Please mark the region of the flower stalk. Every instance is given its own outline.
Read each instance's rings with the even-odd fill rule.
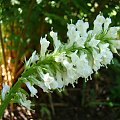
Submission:
[[[50,31],[50,35],[53,40],[54,51],[49,53],[48,48],[50,43],[47,39],[47,36],[44,38],[41,37],[40,42],[41,47],[40,54],[38,54],[34,51],[28,61],[25,62],[25,69],[21,76],[15,84],[9,91],[5,96],[5,98],[2,103],[0,107],[0,115],[1,117],[4,111],[4,110],[8,105],[11,100],[21,104],[29,109],[31,105],[31,101],[26,99],[28,94],[25,90],[21,88],[21,84],[24,83],[28,88],[31,94],[31,97],[37,96],[37,90],[35,86],[41,87],[44,92],[48,92],[48,93],[56,89],[60,91],[64,89],[64,87],[69,85],[70,84],[74,85],[78,82],[78,78],[84,78],[86,82],[87,80],[91,79],[91,75],[96,72],[102,67],[107,67],[108,63],[110,65],[113,58],[113,53],[117,53],[117,49],[120,49],[120,40],[117,39],[117,33],[120,28],[120,27],[109,27],[110,22],[111,24],[111,20],[110,18],[106,18],[106,20],[103,16],[99,15],[95,18],[93,30],[88,30],[89,26],[88,22],[84,22],[83,20],[78,20],[76,24],[71,23],[67,25],[68,30],[67,33],[68,40],[67,43],[62,43],[59,39],[58,41],[58,36],[56,32]],[[84,89],[83,94],[84,94],[86,83],[83,84]],[[84,95],[81,103],[82,104],[84,104]]]
[[[0,109],[0,118],[1,118],[4,112],[4,111],[11,101],[13,97],[21,86],[22,82],[21,78],[19,79],[18,80],[13,87],[12,86],[9,92],[5,97],[5,99],[1,102]]]

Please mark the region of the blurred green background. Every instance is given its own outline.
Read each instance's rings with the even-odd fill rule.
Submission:
[[[66,34],[67,28],[67,23],[70,23],[71,18],[74,24],[78,19],[84,19],[84,21],[88,21],[90,25],[90,28],[93,28],[93,22],[97,15],[101,13],[106,17],[111,17],[112,21],[111,26],[120,26],[120,0],[42,0],[39,4],[34,0],[0,0],[0,55],[0,88],[3,82],[8,82],[9,86],[16,82],[17,79],[24,70],[24,59],[26,58],[28,59],[34,50],[40,51],[40,46],[39,41],[41,36],[45,37],[45,34],[48,34],[48,38],[51,42],[51,45],[49,49],[52,49],[52,41],[49,36],[49,32],[53,26],[54,32],[58,32],[59,38],[62,42],[66,42],[67,38]],[[93,80],[86,83],[80,78],[79,82],[74,89],[72,86],[68,86],[63,92],[54,91],[53,93],[43,93],[41,89],[39,89],[39,98],[30,98],[35,105],[33,108],[36,112],[31,112],[28,116],[25,111],[25,110],[21,108],[21,112],[19,113],[16,105],[12,106],[12,111],[11,108],[11,104],[8,108],[9,113],[3,116],[3,119],[16,119],[9,114],[12,113],[19,119],[23,119],[46,120],[102,120],[120,120],[120,59],[119,55],[115,54],[112,65],[108,66],[108,68],[102,68],[98,73],[93,75]],[[22,117],[24,114],[25,118]]]

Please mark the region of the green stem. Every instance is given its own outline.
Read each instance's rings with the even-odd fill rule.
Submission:
[[[14,96],[20,87],[22,83],[22,79],[18,79],[18,80],[15,84],[10,90],[8,94],[6,96],[4,102],[3,100],[0,106],[0,118],[1,118],[4,112],[4,111],[9,104],[11,100]]]

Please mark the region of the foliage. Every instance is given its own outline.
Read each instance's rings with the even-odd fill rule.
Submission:
[[[4,62],[4,67],[3,67],[7,77],[6,78],[4,73],[2,76],[4,82],[8,81],[7,82],[10,86],[17,81],[17,79],[21,74],[22,73],[24,68],[23,64],[24,58],[28,59],[35,48],[39,54],[39,41],[40,37],[44,35],[44,34],[48,34],[52,27],[53,27],[53,31],[57,31],[59,33],[58,38],[63,42],[67,42],[67,38],[66,31],[67,33],[66,24],[70,23],[70,19],[72,19],[72,24],[76,23],[78,19],[80,19],[84,18],[84,21],[89,21],[90,25],[90,29],[93,28],[93,22],[99,12],[102,12],[105,17],[106,17],[110,16],[112,21],[111,27],[112,26],[120,25],[120,17],[119,19],[120,13],[120,5],[119,0],[105,0],[101,2],[102,1],[96,0],[89,1],[87,0],[65,0],[67,1],[61,0],[53,0],[55,1],[48,0],[40,1],[40,3],[34,0],[19,0],[18,3],[13,3],[10,1],[18,1],[16,0],[1,0],[0,3],[0,16],[1,22],[0,35],[1,43],[5,43],[3,44],[5,45],[1,44],[2,52],[4,53],[0,53],[3,57],[3,63],[1,62],[2,66]],[[118,76],[115,80],[117,85],[113,88],[111,88],[111,97],[113,94],[114,98],[118,98],[118,94],[119,88],[119,72],[116,72],[116,76]],[[48,35],[47,39],[49,39],[51,43],[49,47],[50,50],[54,49],[53,48],[50,35]],[[112,66],[111,69],[114,69],[115,71],[119,71],[119,67]],[[119,65],[119,60],[118,62],[113,65]],[[12,77],[9,77],[9,73],[10,75]],[[8,78],[10,78],[9,82]]]
[[[67,35],[68,39],[67,43],[61,43],[58,39],[57,33],[52,31],[50,33],[51,38],[52,36],[53,41],[54,51],[50,53],[48,52],[48,48],[50,43],[45,36],[45,38],[41,37],[40,42],[41,47],[40,51],[40,55],[35,53],[37,52],[35,51],[34,51],[28,61],[26,61],[25,65],[25,69],[21,76],[15,84],[11,89],[8,85],[3,85],[2,94],[2,102],[0,114],[2,114],[2,112],[11,100],[15,102],[21,103],[21,104],[29,109],[30,109],[31,104],[31,100],[27,100],[27,93],[21,87],[21,83],[25,83],[29,90],[31,94],[31,97],[37,96],[37,89],[34,87],[35,85],[43,89],[44,92],[49,92],[55,89],[63,89],[66,85],[71,84],[74,86],[74,83],[77,83],[77,79],[81,77],[86,79],[87,81],[89,76],[91,79],[91,74],[93,74],[93,72],[97,72],[102,66],[106,66],[110,63],[113,58],[113,53],[117,53],[117,49],[120,49],[120,40],[117,40],[117,33],[120,28],[118,27],[109,27],[110,22],[111,24],[111,20],[112,19],[108,18],[105,19],[102,15],[98,15],[94,21],[94,26],[93,30],[87,30],[89,26],[88,22],[84,22],[83,20],[78,20],[76,24],[72,24],[72,23],[67,25],[67,30],[68,28]]]

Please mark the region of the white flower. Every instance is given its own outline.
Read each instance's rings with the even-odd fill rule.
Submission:
[[[25,82],[26,86],[27,86],[31,93],[31,97],[37,96],[36,95],[37,91],[38,90],[33,87],[35,86],[32,86],[30,82]]]
[[[99,15],[98,15],[94,21],[94,33],[97,34],[101,32],[102,30],[102,25],[105,21],[105,18],[103,16]]]
[[[76,39],[77,47],[80,47],[85,48],[85,46],[84,45],[87,38],[88,37],[78,37],[78,39]]]
[[[39,58],[37,54],[36,56],[36,52],[35,50],[32,54],[32,55],[29,59],[25,64],[25,67],[28,68],[30,67],[31,63],[35,63],[38,59],[39,61]]]
[[[78,50],[76,50],[76,51],[70,54],[69,56],[71,57],[72,63],[74,66],[79,66],[76,64],[79,64],[79,59],[80,59],[77,54]]]
[[[6,93],[10,90],[10,86],[6,85],[8,84],[3,83],[3,88],[1,93],[2,99],[3,101],[5,98]]]
[[[110,27],[110,28],[107,33],[106,36],[106,37],[116,39],[117,37],[117,33],[120,28],[120,27]]]
[[[24,100],[24,102],[21,98],[20,101],[20,103],[25,107],[30,110],[31,110],[30,106],[31,108],[31,101],[29,100]]]
[[[89,27],[89,26],[88,22],[84,22],[83,20],[78,20],[76,24],[76,27],[82,37],[87,37],[87,30]]]
[[[68,31],[67,32],[68,42],[64,44],[58,40],[58,36],[56,32],[51,31],[50,34],[53,40],[54,45],[54,49],[53,54],[51,51],[50,55],[53,55],[54,59],[53,61],[55,65],[53,66],[55,67],[50,67],[51,61],[49,62],[48,56],[45,56],[48,47],[50,43],[51,42],[47,41],[46,37],[40,39],[41,49],[40,53],[42,61],[44,59],[43,58],[48,60],[47,65],[38,66],[37,69],[37,73],[35,73],[32,77],[32,75],[28,78],[30,82],[26,82],[26,84],[28,88],[33,96],[36,95],[37,91],[31,84],[36,85],[43,89],[44,92],[49,92],[50,90],[63,88],[64,86],[70,84],[74,85],[74,83],[78,81],[76,80],[80,77],[87,79],[90,77],[94,70],[96,72],[103,66],[107,66],[111,61],[113,57],[113,55],[111,51],[116,52],[117,50],[115,49],[120,49],[120,41],[118,40],[113,40],[117,38],[117,32],[119,29],[119,27],[110,27],[109,29],[109,24],[111,23],[111,19],[110,18],[106,18],[106,20],[103,16],[99,15],[95,18],[94,25],[94,29],[92,30],[87,31],[87,30],[89,26],[88,22],[83,22],[83,20],[78,20],[76,24],[67,24]],[[28,65],[37,61],[39,58],[36,54],[36,50],[32,55],[28,62]],[[40,81],[36,79],[36,78],[40,78]],[[101,38],[101,39],[98,40],[97,38]],[[34,78],[35,75],[35,80]]]
[[[116,49],[120,49],[120,40],[110,40],[111,44],[112,42],[112,47],[113,45]]]
[[[53,39],[55,48],[56,50],[60,47],[61,43],[59,39],[58,41],[58,37],[56,32],[51,31],[50,34],[50,35]]]
[[[94,19],[94,24],[98,23],[102,24],[106,21],[105,20],[104,16],[103,16],[99,14],[99,16],[98,14],[95,20]]]
[[[54,77],[52,77],[48,74],[50,73],[47,73],[43,75],[43,78],[45,86],[49,89],[54,89],[58,88],[58,84],[56,80],[55,81]]]
[[[56,77],[58,85],[58,88],[62,88],[64,86],[62,78],[62,76],[61,71],[60,73],[57,69],[56,73]]]
[[[97,72],[100,68],[102,66],[101,63],[102,59],[101,56],[102,58],[101,54],[94,49],[93,50],[92,52],[93,56],[93,62],[92,66],[95,72],[96,71]]]
[[[79,62],[77,66],[77,74],[80,76],[78,77],[87,78],[93,73],[91,66],[90,66],[88,61],[86,57],[87,57],[87,54],[83,53],[81,53],[79,60]]]
[[[77,43],[77,47],[79,47],[86,48],[84,46],[85,40],[86,42],[87,35],[86,30],[82,30],[84,31],[80,33],[81,32],[76,30],[76,26],[73,24],[68,24],[68,30],[67,35],[69,39],[69,42],[67,46],[68,48],[72,46],[74,42],[75,43],[76,42]],[[77,23],[78,29],[80,26],[79,27]],[[84,35],[83,36],[83,34],[84,34]],[[80,37],[80,35],[81,35],[81,36]]]
[[[44,81],[40,81],[38,85],[39,87],[43,89],[43,92],[48,92],[48,87],[45,86]]]
[[[44,92],[47,92],[48,90],[49,89],[45,86],[43,81],[39,80],[36,79],[34,75],[33,77],[32,75],[27,78],[34,84],[43,89]],[[39,69],[38,73],[41,78],[41,72],[40,74],[41,71]],[[43,73],[43,72],[42,71],[42,73]]]
[[[65,60],[64,59],[63,64],[65,67],[67,71],[65,73],[64,71],[64,76],[63,80],[65,85],[68,85],[69,83],[73,84],[74,83],[76,79],[78,79],[77,73],[75,68],[73,68],[73,64],[68,62],[69,61]]]
[[[11,3],[12,5],[19,4],[21,3],[17,0],[11,0]]]
[[[25,94],[23,94],[20,92],[16,93],[19,95],[19,102],[28,109],[30,110],[31,108],[30,109],[31,105],[31,101],[26,99],[27,98]]]
[[[48,42],[46,38],[42,38],[40,39],[41,49],[40,54],[43,58],[44,57],[48,47],[50,43],[49,40]]]
[[[108,30],[109,24],[111,23],[111,19],[110,18],[106,18],[104,24],[104,31]]]
[[[76,26],[75,25],[71,23],[72,24],[67,24],[67,27],[68,31],[73,30],[75,31],[76,30]]]
[[[90,66],[88,61],[86,57],[87,57],[87,54],[81,53],[80,58],[77,54],[77,51],[73,52],[75,53],[70,54],[71,60],[72,60],[72,64],[74,65],[76,69],[76,75],[77,73],[76,77],[79,78],[80,77],[84,78],[88,78],[88,76],[90,76],[93,72],[91,66]]]
[[[101,63],[106,66],[108,64],[110,64],[112,59],[113,59],[113,55],[111,51],[109,50],[107,50],[106,53],[107,54],[102,57],[102,62]]]
[[[104,43],[99,43],[100,54],[103,56],[106,54],[106,50],[110,49],[107,47],[109,47],[109,43],[106,43],[102,44]]]
[[[96,40],[94,35],[89,42],[87,44],[92,47],[95,48],[97,48],[97,46],[100,41],[101,40]]]
[[[42,1],[43,0],[36,0],[37,4],[40,4]]]
[[[102,55],[102,59],[101,63],[106,66],[107,64],[111,64],[110,63],[113,58],[113,55],[109,48],[108,49],[109,45],[110,44],[106,43],[104,44],[99,44],[100,51],[101,57]]]
[[[76,40],[80,38],[79,33],[80,32],[76,31],[76,26],[73,24],[68,24],[67,27],[68,28],[67,35],[69,39],[68,47],[71,47]]]
[[[36,52],[35,50],[32,54],[32,55],[30,59],[31,63],[33,63],[37,61],[38,59],[39,61],[39,58],[37,54],[36,56]]]
[[[82,53],[80,56],[80,58],[76,53],[78,52],[75,51],[74,53],[70,55],[71,57],[72,63],[76,66],[76,70],[79,77],[81,77],[86,78],[92,74],[92,70],[90,66],[88,64],[88,60],[86,59],[87,55],[87,54]]]
[[[118,53],[116,48],[112,45],[110,45],[110,50],[114,53]]]

